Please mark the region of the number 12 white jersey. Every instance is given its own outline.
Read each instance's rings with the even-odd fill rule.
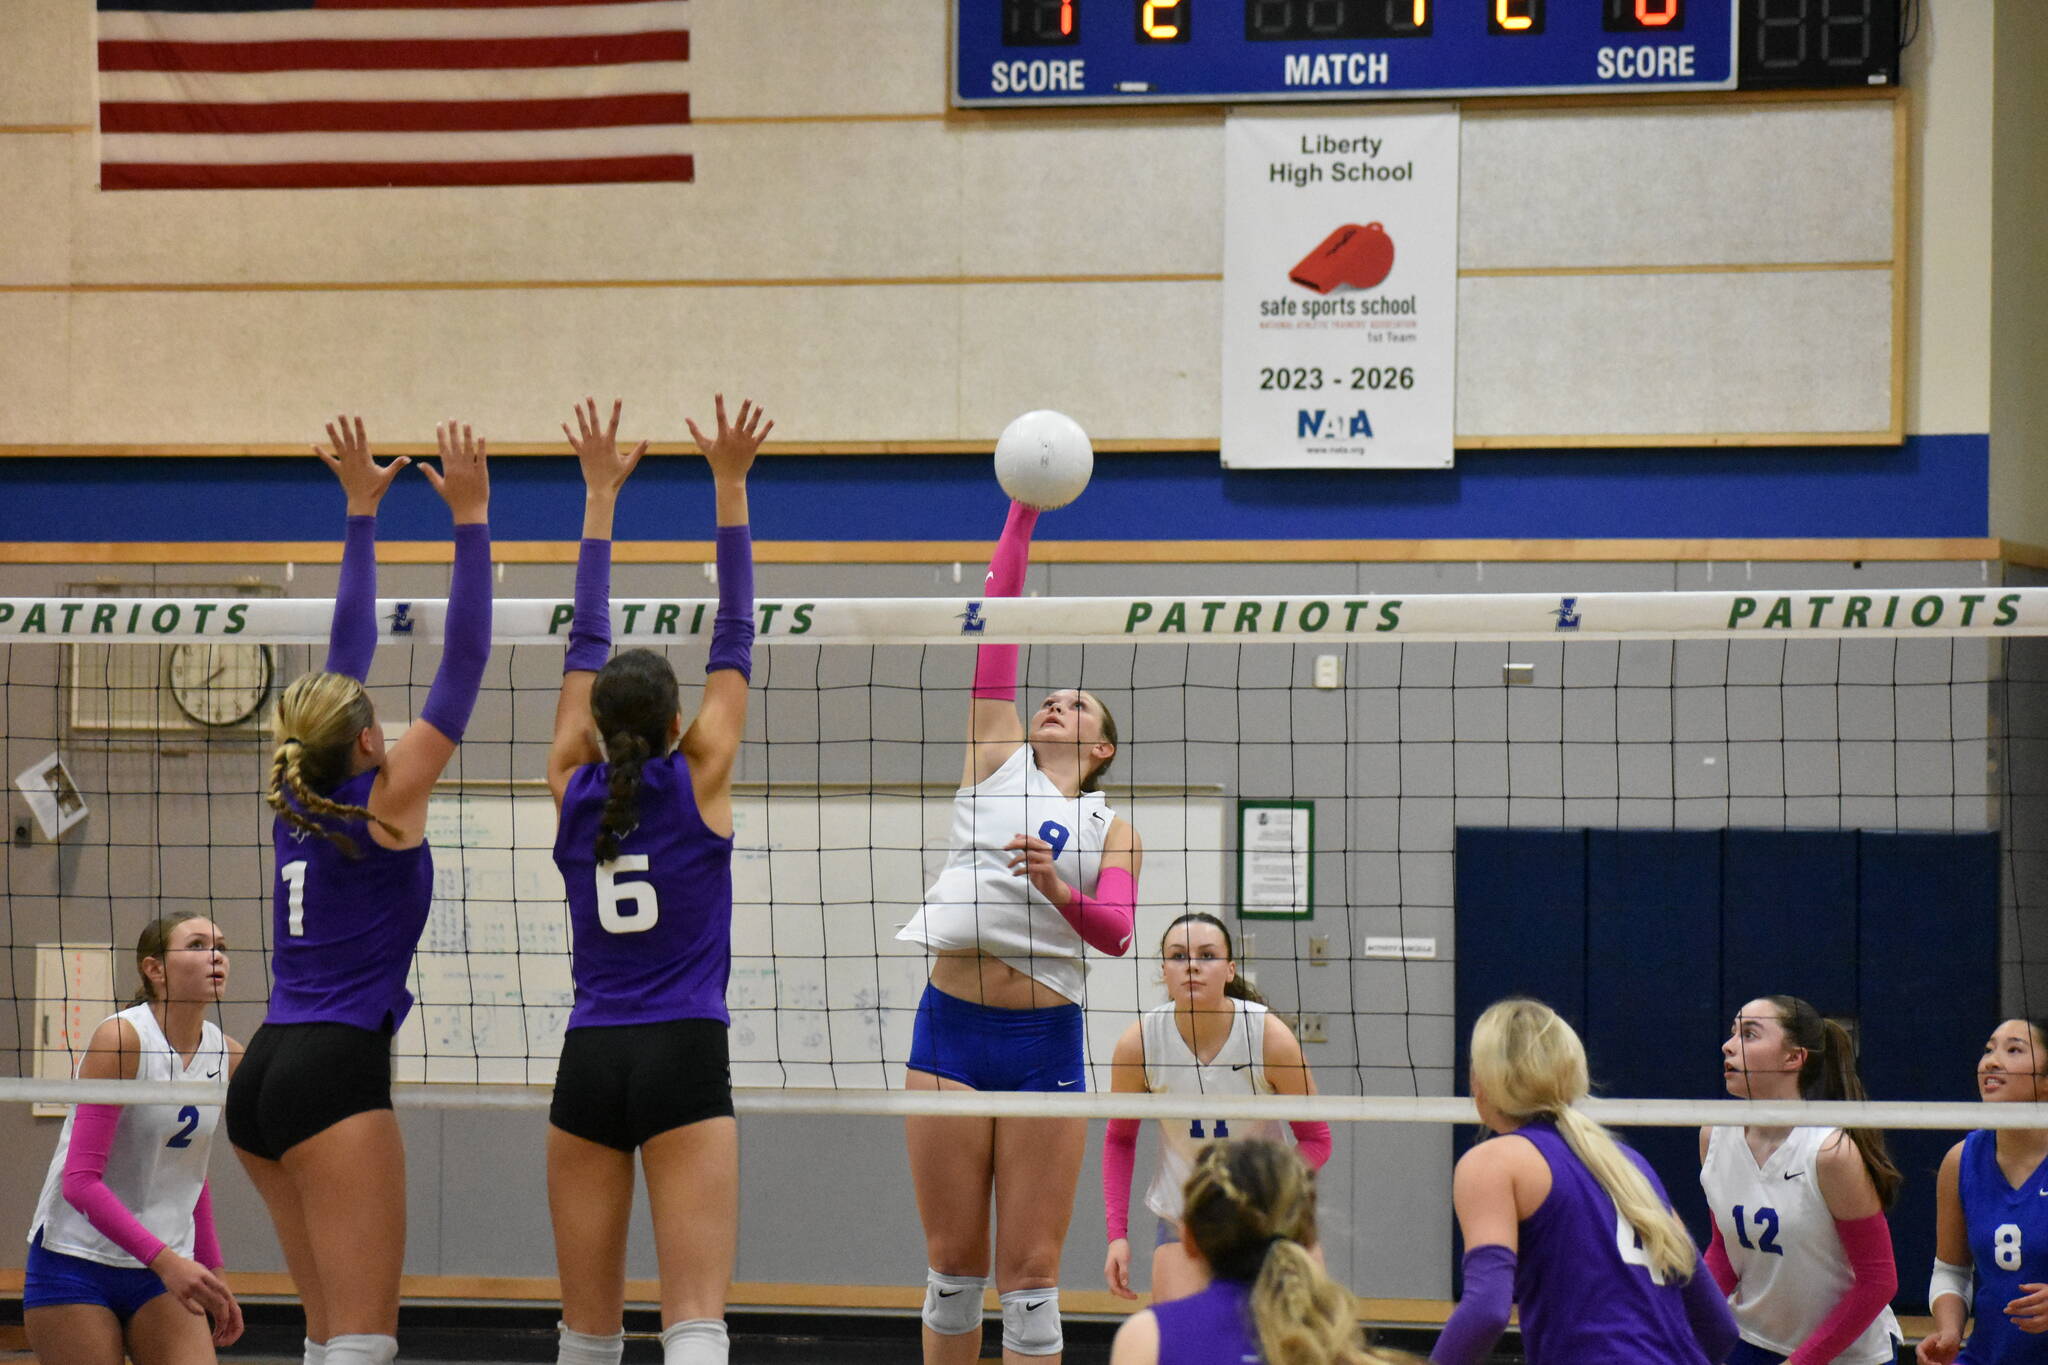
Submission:
[[[1700,1180],[1739,1283],[1731,1304],[1743,1341],[1781,1355],[1789,1355],[1819,1326],[1854,1283],[1853,1274],[1818,1182],[1818,1153],[1840,1130],[1826,1127],[1796,1127],[1760,1167],[1740,1127],[1711,1128]],[[1887,1307],[1837,1359],[1845,1365],[1868,1365],[1892,1361],[1901,1332],[1892,1311]]]

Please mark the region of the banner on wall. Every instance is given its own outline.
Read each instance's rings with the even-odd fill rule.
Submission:
[[[1233,112],[1226,124],[1221,451],[1229,468],[1441,468],[1453,461],[1457,285],[1459,117],[1455,106],[1318,115]]]

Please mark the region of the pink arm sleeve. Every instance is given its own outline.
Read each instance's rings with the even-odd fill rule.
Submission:
[[[1879,1213],[1860,1219],[1834,1221],[1853,1276],[1853,1283],[1811,1335],[1787,1359],[1787,1365],[1824,1365],[1849,1347],[1862,1334],[1890,1302],[1898,1287],[1892,1242],[1885,1214]]]
[[[62,1197],[86,1218],[91,1226],[146,1268],[167,1244],[148,1231],[104,1182],[105,1168],[122,1111],[120,1105],[78,1105],[60,1186]]]
[[[1710,1242],[1703,1255],[1704,1261],[1724,1296],[1732,1294],[1737,1286],[1739,1278],[1731,1263],[1719,1225],[1716,1220]]]
[[[984,591],[986,597],[1015,597],[1021,593],[1028,562],[1030,537],[1038,515],[1038,510],[1013,501],[985,580]],[[1015,701],[1019,649],[1013,645],[983,645],[978,648],[972,695],[977,700]]]
[[[1134,1119],[1110,1119],[1105,1137],[1102,1162],[1102,1177],[1105,1224],[1108,1240],[1128,1239],[1129,1206],[1135,1159],[1136,1143],[1141,1121]]]
[[[1136,880],[1128,870],[1121,868],[1106,868],[1098,876],[1096,896],[1091,897],[1075,889],[1067,905],[1058,909],[1088,945],[1112,956],[1121,956],[1129,949],[1135,921]]]
[[[1331,1154],[1333,1143],[1332,1133],[1328,1123],[1319,1121],[1290,1121],[1289,1128],[1296,1142],[1298,1155],[1312,1169],[1319,1169],[1325,1165]]]
[[[211,1202],[210,1182],[203,1182],[194,1209],[195,1237],[195,1259],[209,1269],[218,1270],[224,1264]]]

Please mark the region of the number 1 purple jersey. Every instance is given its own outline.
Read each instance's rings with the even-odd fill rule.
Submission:
[[[364,820],[322,822],[353,839],[357,855],[353,856],[278,817],[272,822],[277,871],[274,885],[272,991],[266,1023],[338,1022],[381,1032],[395,1032],[414,1002],[405,982],[432,904],[433,870],[429,846],[393,851],[375,843]],[[372,768],[347,780],[328,798],[339,804],[364,807],[379,770]]]
[[[1687,1319],[1680,1283],[1658,1284],[1631,1226],[1622,1220],[1611,1198],[1549,1121],[1536,1121],[1514,1131],[1537,1147],[1551,1169],[1553,1187],[1541,1206],[1520,1224],[1515,1291],[1529,1365],[1706,1365],[1707,1360]],[[1661,1199],[1670,1203],[1653,1171],[1639,1154],[1624,1145],[1621,1149],[1647,1177]]]
[[[697,809],[687,762],[680,751],[643,765],[638,825],[619,840],[620,856],[600,866],[593,852],[610,779],[608,764],[585,765],[571,774],[563,799],[554,854],[566,886],[571,920],[575,1001],[567,1026],[632,1025],[702,1017],[729,1024],[725,998],[731,963],[732,839],[709,830]]]

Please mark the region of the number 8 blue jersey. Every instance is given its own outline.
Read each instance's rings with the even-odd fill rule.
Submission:
[[[2048,1335],[2029,1335],[2014,1325],[2004,1312],[2006,1304],[2023,1295],[2022,1284],[2048,1284],[2048,1161],[2034,1171],[2017,1189],[2009,1184],[1997,1161],[1995,1131],[1977,1130],[1964,1138],[1959,1169],[1959,1190],[1975,1272],[1974,1325],[1957,1365],[2012,1365],[2019,1362],[2048,1362]]]

